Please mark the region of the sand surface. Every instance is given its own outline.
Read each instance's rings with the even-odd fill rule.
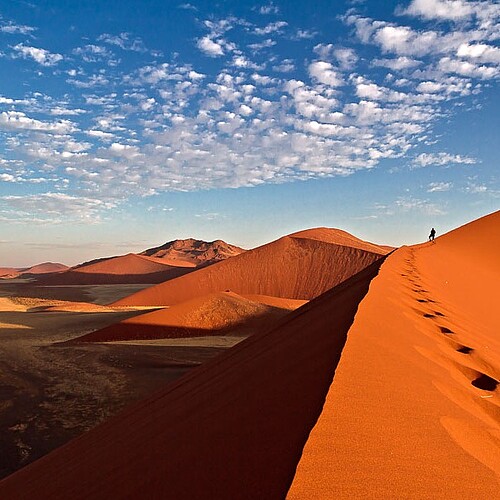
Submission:
[[[321,415],[308,440],[287,498],[424,498],[491,499],[500,497],[500,422],[498,382],[500,375],[499,303],[500,263],[500,214],[498,212],[437,239],[435,243],[401,248],[388,257],[362,303],[348,335],[348,339]]]

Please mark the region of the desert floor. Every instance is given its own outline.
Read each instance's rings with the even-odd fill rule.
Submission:
[[[0,282],[0,397],[0,477],[4,477],[100,423],[131,402],[142,399],[164,385],[238,342],[242,337],[222,337],[194,339],[165,339],[160,341],[107,344],[76,343],[68,342],[82,335],[134,315],[137,311],[108,310],[87,303],[104,304],[145,287],[140,285],[121,285],[46,287],[34,287],[26,282],[11,280]],[[50,305],[75,309],[68,311],[43,311]],[[88,304],[70,304],[61,301],[84,301]]]

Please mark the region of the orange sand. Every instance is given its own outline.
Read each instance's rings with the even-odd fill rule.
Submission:
[[[198,336],[221,335],[230,333],[250,334],[260,329],[268,327],[289,312],[290,308],[282,308],[253,301],[230,292],[220,292],[197,298],[175,305],[168,309],[158,310],[130,318],[79,338],[78,341],[103,342],[139,339],[177,338]]]
[[[321,228],[301,232],[296,235],[287,236],[273,242],[211,266],[136,293],[114,303],[118,305],[171,305],[214,292],[229,290],[240,295],[264,295],[303,300],[308,300],[317,296],[355,274],[388,252],[388,249],[364,242],[340,230]]]
[[[496,384],[500,377],[500,340],[498,336],[500,293],[500,211],[439,237],[436,242],[398,250],[387,259],[359,308],[321,415],[306,444],[287,498],[292,499],[317,498],[459,498],[497,499],[500,491],[500,428],[499,393]]]

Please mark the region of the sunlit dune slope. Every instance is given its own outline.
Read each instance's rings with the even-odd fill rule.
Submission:
[[[288,315],[273,329],[255,334],[211,361],[196,369],[158,393],[0,482],[0,498],[7,500],[16,498],[59,499],[159,498],[192,499],[283,499],[291,482],[304,444],[320,412],[350,326],[357,308],[380,264],[376,262],[355,276]]]
[[[498,381],[500,377],[500,287],[500,211],[443,235],[433,243],[401,248],[388,257],[359,308],[321,415],[306,444],[287,498],[398,498],[487,499],[498,498],[500,487],[500,407]]]
[[[358,272],[385,254],[387,250],[372,244],[368,244],[342,231],[334,229],[321,228],[302,232],[297,235],[287,236],[268,244],[246,252],[230,259],[156,286],[146,289],[116,302],[115,305],[171,305],[214,292],[229,290],[242,295],[256,294],[286,298],[308,300],[315,297]],[[361,247],[370,247],[369,252]]]
[[[140,339],[173,338],[212,335],[222,335],[230,332],[234,334],[250,334],[261,328],[268,328],[280,318],[289,312],[289,308],[282,308],[253,301],[230,292],[220,292],[197,298],[178,304],[170,308],[155,311],[131,318],[83,336],[78,341],[102,342],[109,341]]]

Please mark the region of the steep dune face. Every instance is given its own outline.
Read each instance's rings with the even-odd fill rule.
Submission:
[[[500,244],[500,211],[439,237],[436,242],[398,250],[388,257],[359,308],[321,415],[306,444],[287,498],[462,498],[489,499],[498,497],[500,469],[500,413],[498,381],[500,377],[500,340],[498,336],[500,292],[500,260],[497,255]]]
[[[79,338],[78,341],[91,342],[101,342],[138,339],[176,338],[211,335],[222,335],[228,333],[244,335],[252,333],[260,328],[269,328],[280,318],[289,313],[289,309],[268,305],[247,299],[233,293],[223,292],[212,294],[187,301],[169,308],[155,311],[131,318]]]
[[[322,229],[321,233],[313,233],[314,238],[309,238],[307,230],[299,237],[293,236],[285,237],[266,245],[182,277],[142,291],[120,300],[115,305],[172,305],[196,297],[219,291],[230,290],[242,295],[256,294],[303,300],[312,299],[358,272],[376,260],[387,251],[376,246],[377,252],[367,250],[351,246],[344,246],[345,236],[341,238],[342,244],[333,243],[339,235],[337,230]]]
[[[0,497],[7,500],[16,498],[61,499],[149,498],[202,499],[283,499],[290,484],[305,441],[320,412],[346,337],[357,308],[380,264],[376,262],[337,287],[291,313],[274,329],[250,337],[210,362],[196,369],[158,393],[0,482]]]

